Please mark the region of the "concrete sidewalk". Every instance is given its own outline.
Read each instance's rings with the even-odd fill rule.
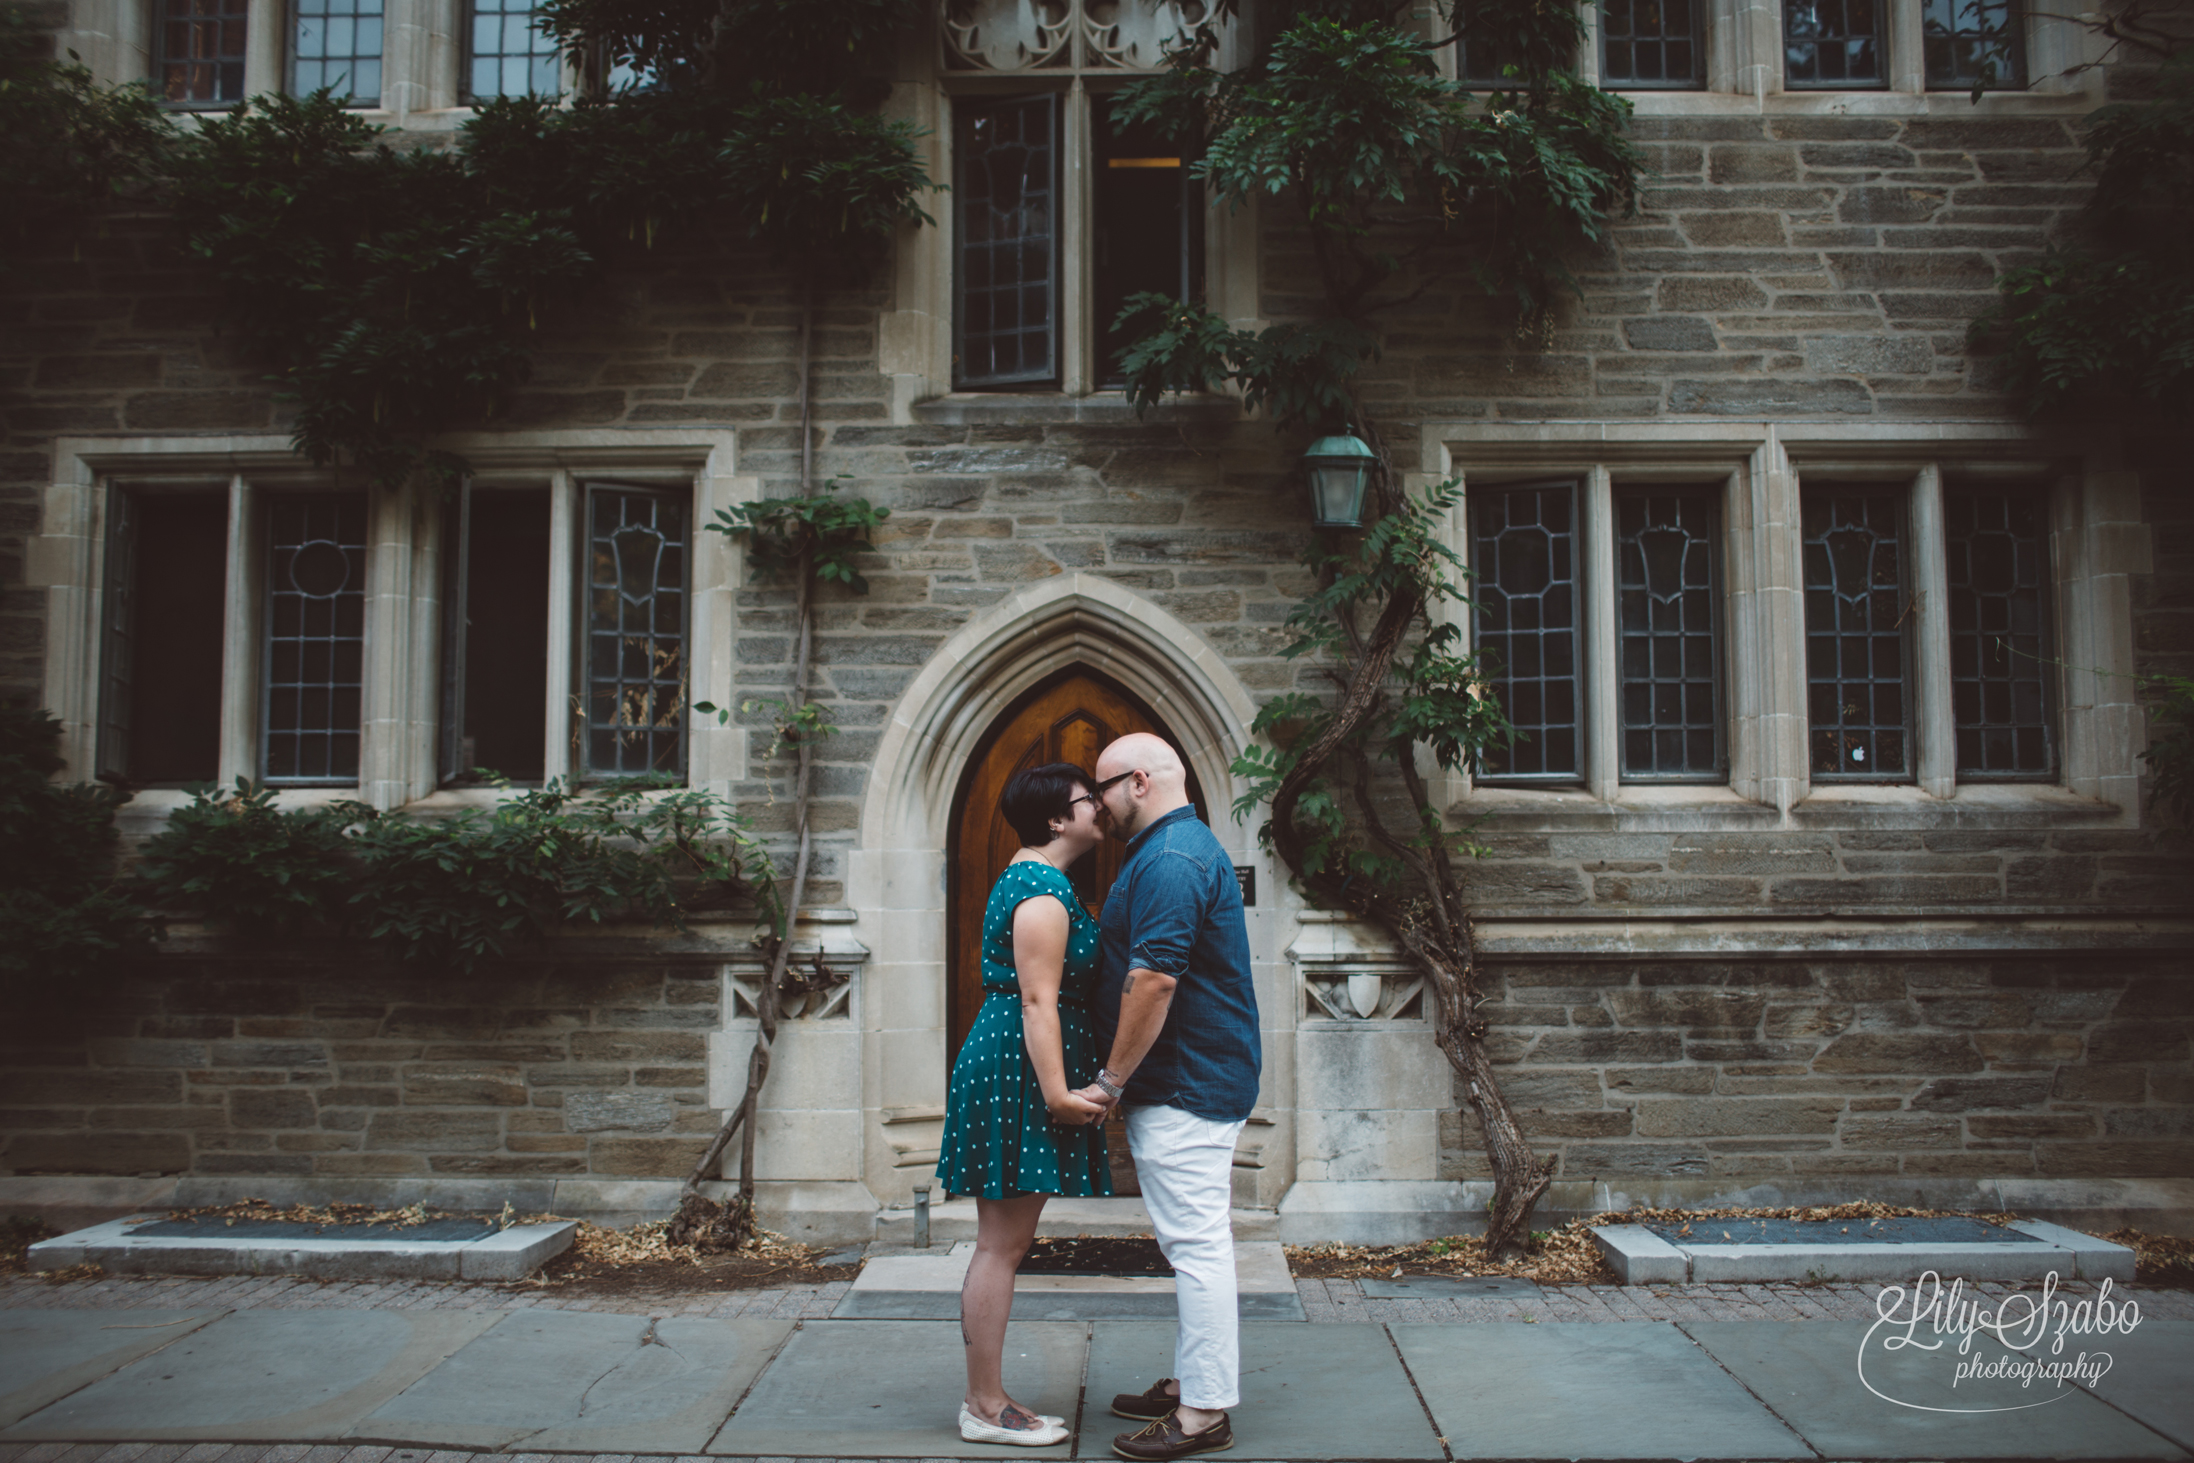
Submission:
[[[184,1287],[134,1282],[139,1303],[0,1308],[0,1463],[458,1463],[471,1454],[910,1459],[1010,1457],[1023,1450],[962,1444],[952,1424],[962,1382],[954,1322],[622,1314],[543,1307],[159,1305]],[[2131,1334],[2076,1338],[2063,1354],[2110,1352],[2109,1369],[2079,1385],[1956,1377],[1956,1348],[1886,1350],[1861,1319],[1747,1320],[1246,1323],[1237,1455],[1246,1459],[1773,1459],[2188,1458],[2194,1441],[2194,1321],[2158,1318],[2176,1293],[2138,1292],[2144,1319]],[[1106,1413],[1113,1393],[1139,1390],[1170,1367],[1170,1324],[1104,1321],[1016,1323],[1009,1335],[1008,1383],[1023,1403],[1070,1418],[1076,1435],[1037,1456],[1104,1457],[1126,1423]],[[2047,1344],[2016,1350],[1986,1338],[1985,1356],[2050,1360]]]

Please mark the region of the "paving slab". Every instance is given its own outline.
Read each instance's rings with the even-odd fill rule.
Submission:
[[[1683,1322],[1680,1327],[1824,1456],[1837,1459],[2092,1458],[2180,1458],[2187,1455],[2161,1435],[2075,1386],[2002,1378],[1958,1379],[1957,1336],[1949,1335],[1933,1352],[1918,1346],[1884,1349],[1892,1329],[1885,1327],[1868,1339],[1872,1321],[1826,1322]],[[1966,1359],[2004,1354],[2005,1349],[1983,1334]],[[2112,1337],[2107,1349],[2119,1352],[2132,1337]],[[1919,1336],[1936,1340],[1924,1326]]]
[[[496,1325],[350,1429],[350,1438],[480,1451],[517,1450],[649,1454],[698,1454],[795,1327],[793,1320],[669,1318],[545,1310],[507,1313]]]
[[[2076,1343],[2068,1337],[2064,1354],[2100,1349],[2109,1353],[2113,1363],[2100,1379],[2083,1385],[2089,1391],[2190,1451],[2194,1451],[2194,1322],[2144,1320],[2130,1333]],[[2046,1344],[2025,1349],[2029,1355],[2049,1356]]]
[[[11,1425],[138,1359],[163,1348],[228,1313],[222,1308],[188,1311],[164,1310],[0,1310],[0,1427]]]
[[[939,1253],[884,1256],[870,1259],[831,1315],[833,1320],[957,1320],[959,1313],[959,1291],[974,1250],[973,1241],[962,1241]],[[1030,1275],[1017,1275],[1012,1317],[1015,1322],[1132,1319],[1170,1320],[1177,1314],[1173,1279],[1093,1275]],[[1235,1245],[1239,1316],[1244,1320],[1307,1321],[1282,1245],[1275,1242],[1241,1241]]]
[[[1241,1404],[1232,1412],[1238,1454],[1253,1459],[1441,1459],[1442,1452],[1436,1435],[1382,1326],[1371,1324],[1338,1324],[1313,1327],[1266,1323],[1241,1326]],[[1143,1391],[1159,1378],[1174,1374],[1175,1325],[1149,1322],[1099,1322],[1093,1328],[1078,1457],[1111,1457],[1111,1439],[1143,1425],[1108,1412],[1114,1394]]]
[[[966,1380],[958,1326],[935,1321],[831,1321],[803,1322],[705,1451],[774,1457],[919,1458],[1068,1457],[1071,1438],[1047,1449],[962,1442],[956,1420]],[[1074,1419],[1090,1327],[1072,1323],[1015,1323],[1007,1332],[1003,1371],[1007,1389],[1016,1400],[1035,1411]]]
[[[9,1441],[316,1441],[336,1439],[500,1319],[504,1312],[452,1310],[393,1311],[269,1309],[235,1311],[0,1431]],[[134,1319],[146,1312],[118,1311],[109,1315]]]
[[[1389,1328],[1455,1459],[1576,1459],[1811,1458],[1811,1450],[1686,1336],[1669,1323],[1546,1322],[1468,1325],[1396,1324]]]

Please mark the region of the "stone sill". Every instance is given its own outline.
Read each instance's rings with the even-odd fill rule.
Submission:
[[[1580,788],[1479,787],[1448,808],[1451,821],[1502,833],[1545,831],[1680,832],[1758,832],[1855,829],[1925,832],[1950,829],[2133,828],[2137,825],[2119,805],[2078,795],[2060,786],[2029,784],[1968,784],[1944,800],[1907,785],[1826,785],[1815,788],[1783,818],[1772,806],[1746,799],[1725,786],[1635,784],[1622,787],[1613,800],[1604,800]]]
[[[2083,91],[1990,93],[1975,104],[1967,90],[1940,90],[1921,93],[1880,90],[1836,91],[1780,91],[1759,97],[1751,94],[1697,91],[1627,91],[1619,93],[1632,103],[1638,118],[1823,116],[1865,118],[1942,117],[1980,121],[2008,117],[2081,116],[2101,103],[2100,98]]]
[[[728,963],[755,964],[760,958],[752,942],[757,926],[753,919],[707,915],[689,918],[686,933],[655,929],[646,925],[564,931],[523,947],[501,961],[484,961],[477,978],[492,978],[496,966],[513,967],[536,963],[597,962],[622,959],[718,965]],[[356,957],[357,943],[330,933],[257,939],[215,932],[185,916],[173,916],[156,948],[162,957],[221,957],[224,961],[269,964],[342,960]],[[803,908],[794,928],[794,959],[824,950],[845,957],[844,937],[824,933],[827,927],[854,925],[858,915],[850,908]],[[370,954],[362,958],[373,964],[399,965],[394,959]]]
[[[1111,391],[1076,397],[1057,392],[1006,393],[959,392],[915,403],[910,409],[914,422],[933,425],[1032,424],[1112,425],[1125,426],[1177,423],[1231,423],[1247,419],[1239,400],[1228,396],[1212,395],[1176,396],[1162,402],[1140,418],[1123,392]]]

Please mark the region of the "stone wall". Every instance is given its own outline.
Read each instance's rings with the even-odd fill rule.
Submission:
[[[1987,959],[1505,962],[1489,965],[1495,1050],[1528,1135],[1565,1181],[1841,1182],[1855,1193],[1889,1194],[1896,1179],[2178,1177],[2194,1171],[2194,978],[2176,958]],[[151,1174],[271,1180],[680,1179],[720,1119],[706,1104],[706,1034],[720,1026],[718,966],[709,961],[536,962],[456,980],[324,962],[266,965],[183,955],[139,971],[113,989],[7,1010],[0,1060],[0,1173]],[[1486,1177],[1474,1126],[1457,1101],[1439,1117],[1440,1178]]]
[[[717,964],[658,960],[518,964],[470,977],[415,974],[307,955],[284,961],[172,956],[132,971],[110,988],[89,987],[0,1014],[0,1169],[20,1174],[173,1174],[349,1179],[595,1177],[683,1178],[720,1119],[706,1104],[706,1034],[720,1024]]]
[[[1898,1179],[2182,1177],[2194,1172],[2194,976],[2182,957],[2073,956],[1964,959],[1506,963],[1490,966],[1496,995],[1486,1008],[1505,1089],[1538,1153],[1556,1157],[1562,1179],[1845,1180],[1854,1191],[1890,1196]],[[1452,1110],[1442,1119],[1442,1176],[1489,1177],[1474,1118]]]

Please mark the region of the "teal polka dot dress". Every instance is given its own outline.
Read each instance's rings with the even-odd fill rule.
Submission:
[[[1099,1068],[1087,1007],[1096,983],[1100,937],[1098,924],[1080,904],[1066,875],[1044,862],[1025,860],[1009,864],[993,887],[986,910],[981,951],[984,999],[952,1069],[937,1180],[949,1193],[997,1199],[1033,1193],[1107,1197],[1112,1191],[1102,1125],[1063,1126],[1053,1123],[1025,1045],[1012,942],[1013,912],[1029,897],[1056,896],[1069,911],[1070,929],[1058,1006],[1066,1080],[1070,1088],[1086,1087]]]

